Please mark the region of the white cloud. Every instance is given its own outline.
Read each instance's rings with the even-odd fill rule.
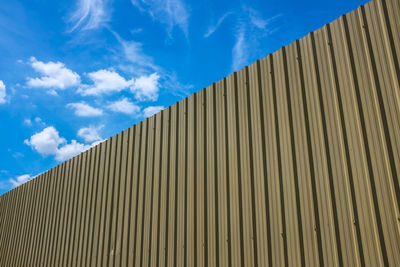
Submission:
[[[77,91],[83,95],[98,95],[106,93],[120,92],[122,90],[129,87],[133,82],[132,80],[127,80],[114,71],[104,70],[100,70],[98,71],[89,73],[88,76],[93,81],[94,85],[85,85]]]
[[[11,178],[9,181],[11,182],[13,188],[17,187],[27,182],[33,178],[35,178],[29,174],[24,174],[19,176],[14,179]]]
[[[91,144],[82,144],[76,141],[77,140],[72,140],[71,143],[67,143],[66,139],[59,136],[59,132],[52,126],[46,128],[40,132],[35,134],[31,136],[29,140],[25,140],[24,143],[30,146],[40,154],[44,156],[48,156],[50,155],[55,156],[56,161],[63,161],[68,159],[86,150],[100,142],[102,140],[99,140]]]
[[[207,38],[215,32],[226,18],[230,15],[234,13],[232,12],[227,12],[221,17],[220,17],[215,25],[210,25],[207,31],[204,35],[205,38]]]
[[[6,87],[3,81],[1,79],[0,82],[0,104],[2,104],[6,102],[5,98],[6,96]]]
[[[233,71],[236,71],[244,67],[248,60],[248,44],[246,43],[245,36],[245,26],[243,25],[242,24],[236,34],[236,41],[232,51],[233,57],[232,67]]]
[[[43,155],[52,155],[56,153],[58,149],[58,146],[65,143],[67,139],[60,137],[58,131],[53,127],[51,126],[46,128],[40,132],[35,134],[31,136],[29,140],[26,139],[24,142],[25,144],[30,146],[38,152]]]
[[[65,89],[71,87],[76,86],[80,84],[80,77],[78,74],[67,68],[66,68],[64,64],[60,62],[52,62],[50,61],[46,63],[41,61],[39,61],[35,58],[31,56],[30,61],[31,65],[34,70],[43,75],[42,77],[38,78],[28,78],[27,84],[32,87],[37,87],[57,89]],[[52,92],[55,93],[54,89]]]
[[[78,0],[77,6],[75,11],[70,16],[69,20],[73,25],[70,30],[71,32],[79,28],[82,30],[92,30],[104,25],[110,20],[111,14],[108,0]]]
[[[131,88],[131,90],[137,100],[141,101],[145,101],[147,100],[152,101],[156,101],[158,97],[159,86],[159,82],[158,81],[160,77],[157,73],[154,73],[148,76],[144,75],[136,79],[135,79],[134,83]]]
[[[150,117],[155,114],[159,112],[165,108],[164,106],[148,106],[150,107],[146,107],[143,111],[143,114],[145,118]]]
[[[157,20],[162,23],[167,25],[167,31],[170,36],[172,31],[175,26],[177,26],[185,33],[186,37],[188,33],[188,27],[189,13],[186,8],[184,4],[181,0],[131,0],[132,4],[138,8],[142,12],[148,13],[152,18],[153,20]]]
[[[140,107],[136,105],[130,101],[126,98],[121,98],[123,99],[110,103],[108,106],[109,109],[115,112],[118,112],[128,114],[138,114],[140,111]]]
[[[100,116],[103,114],[103,110],[98,108],[93,107],[89,105],[84,102],[81,102],[77,103],[71,103],[67,104],[67,107],[72,108],[75,110],[75,115],[82,117],[89,117]]]
[[[102,140],[102,138],[99,133],[99,132],[104,126],[105,125],[101,125],[96,127],[92,125],[90,125],[90,126],[82,128],[78,130],[77,135],[85,140],[85,142],[91,142],[98,141]]]
[[[84,151],[85,151],[91,147],[91,145],[87,145],[79,143],[75,140],[72,140],[70,144],[67,144],[63,146],[58,149],[57,150],[55,154],[55,159],[58,161],[64,161],[75,156]]]

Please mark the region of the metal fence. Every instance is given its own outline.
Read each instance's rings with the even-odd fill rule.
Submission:
[[[399,66],[400,44],[400,0],[374,0],[369,3],[295,42],[206,88],[0,197],[0,266],[297,266],[400,266],[400,70]]]

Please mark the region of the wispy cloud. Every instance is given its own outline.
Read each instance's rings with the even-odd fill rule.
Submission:
[[[277,22],[277,19],[283,15],[279,14],[266,19],[261,16],[258,11],[246,6],[242,6],[244,11],[241,15],[238,20],[238,26],[235,35],[235,43],[232,50],[232,71],[236,71],[244,67],[254,55],[258,45],[260,39],[268,36],[274,32],[280,27]]]
[[[248,45],[245,38],[245,26],[241,25],[236,33],[235,39],[236,38],[235,44],[232,51],[233,60],[232,61],[232,67],[233,71],[236,71],[240,69],[247,63],[248,59]]]
[[[210,25],[207,31],[204,35],[205,38],[207,38],[215,32],[226,18],[234,13],[232,12],[227,12],[221,17],[220,17],[215,25]]]
[[[259,29],[266,31],[267,33],[275,31],[276,27],[276,25],[273,27],[272,28],[271,23],[282,16],[282,14],[278,14],[269,18],[266,19],[261,17],[261,16],[258,11],[255,10],[251,8],[247,7],[248,8],[244,8],[247,10],[250,21],[252,25],[253,25]]]
[[[111,17],[111,10],[109,4],[109,0],[78,0],[76,8],[69,18],[69,22],[73,25],[72,26],[69,31],[71,32],[78,29],[83,30],[92,30],[100,27],[105,25],[109,21]]]
[[[125,40],[118,34],[110,29],[108,30],[115,36],[121,47],[121,65],[118,67],[125,72],[130,73],[137,77],[134,81],[140,81],[137,83],[133,83],[135,88],[132,90],[139,101],[143,101],[140,98],[147,95],[140,93],[142,90],[137,90],[145,79],[146,76],[155,85],[157,81],[157,86],[151,87],[158,89],[152,92],[156,92],[158,97],[159,88],[163,88],[163,90],[168,90],[168,92],[181,97],[188,95],[188,90],[194,87],[193,86],[180,83],[175,73],[164,70],[162,67],[154,63],[154,59],[143,51],[143,44],[132,40]],[[154,99],[155,94],[151,93],[152,96],[148,95],[147,99]]]
[[[88,104],[84,102],[81,102],[77,103],[70,103],[66,105],[68,107],[74,109],[75,113],[76,116],[83,117],[90,117],[101,116],[103,113],[102,109],[97,108],[93,107]]]
[[[5,97],[6,99],[6,87],[3,81],[1,79],[0,82],[0,104],[2,104],[6,102]]]
[[[187,37],[188,33],[189,16],[190,15],[184,3],[180,0],[131,0],[132,4],[136,7],[142,12],[147,13],[151,16],[153,20],[159,21],[167,26],[167,32],[171,38],[172,31],[175,26],[179,27],[185,34]]]

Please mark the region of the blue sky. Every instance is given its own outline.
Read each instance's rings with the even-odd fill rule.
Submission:
[[[65,1],[25,0],[25,1],[0,1],[0,195],[5,192],[66,160],[71,157],[137,123],[156,112],[182,99],[258,59],[262,58],[314,30],[367,2],[363,0],[300,1],[288,0],[239,1],[139,0],[77,0]]]

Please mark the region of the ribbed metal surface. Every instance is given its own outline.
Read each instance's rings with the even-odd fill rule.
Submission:
[[[195,94],[0,197],[0,266],[348,266],[400,266],[400,57],[400,0],[374,0],[366,5]]]

